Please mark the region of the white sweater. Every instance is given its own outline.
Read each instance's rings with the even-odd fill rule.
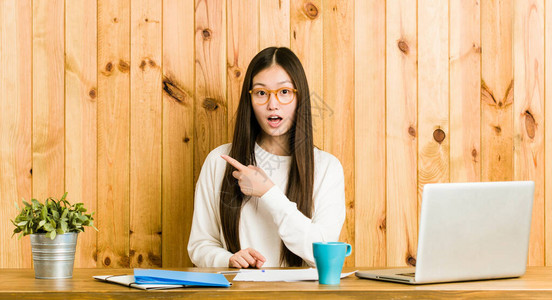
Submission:
[[[312,242],[329,241],[337,241],[345,218],[345,201],[343,168],[336,157],[314,147],[314,175],[313,198],[314,211],[312,219],[306,217],[297,208],[296,204],[288,199],[285,194],[291,160],[291,156],[280,156],[269,153],[255,143],[255,151],[257,166],[263,169],[275,185],[261,197],[253,197],[242,206],[239,230],[241,249],[254,248],[267,259],[263,267],[280,267],[281,240],[294,253],[313,267],[314,263],[312,248]],[[199,267],[228,267],[230,257],[234,255],[227,250],[221,226],[219,209],[221,185],[227,163],[220,155],[230,153],[231,144],[225,144],[211,151],[204,162],[196,187],[193,220],[188,247],[188,252],[193,263]]]

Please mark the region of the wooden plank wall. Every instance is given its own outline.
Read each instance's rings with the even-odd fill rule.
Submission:
[[[258,51],[270,46],[289,46],[303,62],[311,90],[315,146],[338,156],[345,170],[347,215],[340,239],[354,245],[354,254],[345,260],[348,266],[402,266],[415,264],[420,199],[424,184],[436,182],[535,180],[536,191],[528,265],[552,265],[552,217],[546,213],[552,203],[552,123],[544,121],[552,115],[547,86],[552,85],[551,63],[552,7],[543,0],[460,0],[438,1],[420,0],[356,1],[334,0],[138,0],[0,0],[0,225],[0,267],[31,267],[29,240],[10,238],[15,210],[13,203],[33,197],[60,196],[67,190],[72,202],[83,202],[95,213],[99,233],[89,230],[79,237],[76,267],[168,267],[191,266],[186,250],[191,223],[195,182],[207,153],[232,139],[240,90],[249,61]]]

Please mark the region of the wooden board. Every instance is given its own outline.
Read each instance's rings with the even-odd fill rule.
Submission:
[[[116,3],[106,0],[98,0],[98,212],[97,216],[98,234],[98,267],[130,267],[129,248],[129,208],[130,119],[130,1],[120,1]]]
[[[68,200],[72,203],[82,202],[89,212],[96,212],[97,190],[97,51],[97,25],[96,0],[66,1],[66,26],[65,41],[66,47],[65,70],[65,89],[66,99],[65,120],[66,124],[65,133],[66,140],[65,147],[66,155],[65,159],[66,189],[68,193]],[[89,228],[79,235],[75,258],[75,267],[96,267],[96,240],[97,236],[95,230]]]
[[[11,222],[19,212],[13,203],[17,203],[22,208],[22,199],[29,201],[31,197],[31,135],[32,87],[31,83],[32,17],[32,6],[30,1],[9,0],[0,2],[0,146],[0,234],[3,238],[0,242],[0,268],[6,268],[31,267],[31,253],[29,236],[18,241],[17,236],[12,237],[14,226]]]
[[[161,267],[161,237],[162,233],[161,214],[161,173],[162,117],[162,92],[160,88],[162,84],[162,2],[157,0],[132,1],[131,8],[131,52],[130,85],[131,89],[130,106],[130,267]]]
[[[290,47],[290,0],[259,0],[259,48],[261,50],[265,48],[274,46],[279,47]]]
[[[57,280],[53,285],[51,281],[34,279],[33,269],[8,269],[0,273],[0,298],[37,300],[37,295],[43,299],[120,299],[131,300],[143,298],[147,296],[152,298],[173,299],[193,298],[202,299],[343,299],[504,299],[548,299],[552,290],[552,269],[543,267],[528,267],[525,275],[518,278],[495,280],[475,281],[420,285],[397,284],[382,281],[361,279],[353,275],[341,279],[340,286],[331,286],[321,285],[316,281],[282,282],[265,282],[235,281],[230,288],[217,288],[191,287],[158,291],[145,291],[114,284],[109,284],[91,279],[91,277],[106,271],[116,274],[127,274],[129,269],[100,270],[90,269],[75,269],[73,279]],[[215,273],[228,270],[227,268],[178,268],[179,271]],[[342,272],[353,272],[359,268],[345,267]],[[230,282],[235,277],[231,275],[226,277]]]
[[[504,1],[481,1],[481,45],[482,49],[481,72],[482,76],[481,85],[481,168],[481,181],[505,181],[513,179],[513,72],[512,48],[513,0]]]
[[[545,5],[545,88],[545,104],[545,113],[544,118],[552,121],[552,105],[548,104],[552,102],[552,94],[550,88],[552,85],[552,59],[546,59],[546,57],[552,57],[552,18],[546,18],[546,15],[551,16],[552,14],[552,5]],[[552,122],[549,121],[544,123],[545,127],[545,211],[550,211],[552,204],[552,133]],[[545,265],[548,266],[552,265],[552,229],[552,214],[545,212]]]
[[[461,0],[452,0],[449,7],[450,15],[450,35],[449,39],[450,65],[449,87],[450,93],[450,182],[476,182],[481,180],[481,97],[480,89],[481,77],[481,41],[480,28],[481,24],[480,15],[480,1],[476,0],[465,1]]]
[[[430,0],[419,0],[418,5],[418,32],[424,32],[418,35],[418,216],[421,211],[422,194],[424,185],[430,183],[449,182],[450,165],[449,161],[450,157],[449,104],[449,62],[448,35],[449,31],[448,24],[448,3],[444,1],[434,2]]]
[[[386,2],[386,121],[386,151],[387,162],[386,166],[387,180],[386,184],[387,206],[386,228],[387,232],[387,266],[397,266],[414,265],[415,261],[417,245],[417,142],[418,138],[417,121],[417,42],[416,19],[416,3],[412,1],[404,1]]]
[[[43,0],[35,0],[33,4],[33,48],[32,52],[33,72],[32,137],[33,169],[32,196],[42,201],[49,197],[61,198],[65,190],[64,153],[64,112],[65,108],[64,99],[64,0],[47,1]]]
[[[324,149],[324,111],[330,110],[324,102],[323,85],[323,2],[319,0],[312,1],[306,0],[300,1],[291,1],[291,43],[290,48],[299,58],[305,70],[309,86],[310,95],[314,145],[321,149]]]
[[[258,0],[228,0],[227,5],[227,86],[228,124],[228,142],[232,142],[236,120],[236,112],[239,104],[244,78],[251,59],[258,53],[259,37],[259,4]]]
[[[355,1],[355,101],[354,105],[355,135],[355,237],[355,264],[359,266],[382,267],[386,265],[386,159],[385,134],[386,130],[385,95],[385,3],[377,0],[369,1]]]
[[[336,156],[343,166],[345,179],[346,219],[341,232],[340,241],[346,242],[355,247],[355,189],[354,172],[355,168],[354,153],[354,119],[348,116],[354,113],[354,14],[354,3],[349,1],[336,0],[326,2],[323,8],[324,38],[324,64],[323,68],[324,82],[324,103],[329,107],[329,111],[324,111],[324,150]],[[346,266],[355,266],[355,256],[348,256],[345,261]]]
[[[211,150],[228,141],[227,100],[226,65],[227,61],[225,48],[226,42],[226,1],[214,0],[197,0],[195,7],[195,51],[196,55],[195,64],[194,133],[194,183],[196,182],[205,158]]]
[[[194,147],[193,132],[194,58],[194,38],[194,5],[193,1],[165,0],[163,4],[163,105],[162,186],[162,267],[176,267],[193,266],[186,251],[190,231],[193,212],[193,151]]]
[[[514,75],[514,129],[514,180],[534,180],[535,186],[528,264],[535,266],[544,265],[544,249],[545,245],[544,234],[544,137],[544,99],[544,0],[534,0],[530,1],[514,1],[514,35],[513,39]]]

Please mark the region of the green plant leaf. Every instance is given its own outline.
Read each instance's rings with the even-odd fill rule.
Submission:
[[[49,232],[53,231],[55,229],[52,225],[51,223],[45,223],[44,226],[43,226],[46,231]]]
[[[45,225],[46,224],[46,220],[40,220],[39,225],[38,223],[37,229],[38,229]]]
[[[90,214],[83,214],[87,211],[83,203],[78,203],[71,205],[67,198],[67,193],[65,193],[60,200],[50,197],[45,200],[44,204],[35,199],[31,199],[30,203],[26,202],[22,199],[23,207],[19,208],[16,201],[15,205],[19,213],[14,219],[10,220],[15,227],[13,235],[18,234],[18,238],[29,234],[38,233],[46,233],[48,237],[54,239],[57,234],[63,234],[69,232],[83,232],[85,226],[90,226],[98,230],[93,224],[93,219],[94,211]]]
[[[67,222],[64,221],[60,222],[61,228],[61,229],[63,232],[64,233],[68,231],[68,226]]]
[[[56,235],[56,231],[54,230],[52,231],[51,231],[47,233],[46,232],[46,237],[48,237],[52,239],[53,240],[55,239]]]
[[[33,208],[31,209],[38,209],[41,205],[36,199],[32,199],[31,201],[32,203],[31,207]]]
[[[63,208],[63,212],[61,216],[61,219],[65,219],[67,216],[69,212],[69,209],[65,208]]]

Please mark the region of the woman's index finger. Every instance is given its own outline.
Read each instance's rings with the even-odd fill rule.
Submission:
[[[240,171],[245,168],[247,167],[245,166],[238,161],[231,157],[226,155],[222,155],[220,156],[233,166]]]

